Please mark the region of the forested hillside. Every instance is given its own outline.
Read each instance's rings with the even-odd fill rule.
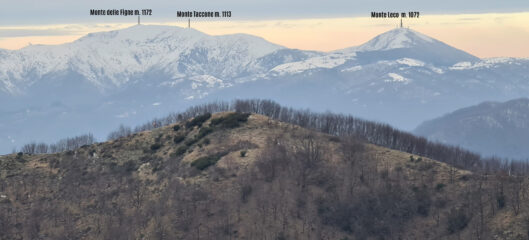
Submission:
[[[528,182],[521,169],[498,164],[465,151],[445,146],[432,145],[426,141],[423,148],[416,147],[417,137],[380,125],[345,116],[313,113],[283,108],[273,102],[253,100],[226,104],[221,103],[199,106],[130,130],[124,127],[110,135],[111,140],[53,154],[13,154],[0,157],[0,239],[527,239],[529,226]],[[425,155],[435,156],[434,149],[447,150],[446,156],[453,160],[440,159],[433,160]],[[401,148],[414,153],[408,153],[374,145],[369,142]],[[237,112],[223,112],[236,107]],[[266,113],[267,117],[254,112]]]

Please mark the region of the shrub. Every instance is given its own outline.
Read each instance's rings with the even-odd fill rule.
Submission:
[[[224,121],[224,118],[223,117],[219,117],[219,118],[212,119],[211,121],[211,125],[215,126],[218,125],[223,121]]]
[[[196,168],[199,170],[203,170],[209,167],[210,166],[215,165],[220,159],[221,158],[229,153],[230,152],[220,152],[222,153],[217,153],[217,154],[199,158],[195,160],[191,163],[191,166]]]
[[[199,139],[195,138],[191,139],[190,139],[186,141],[185,140],[185,145],[188,146],[190,146],[196,143],[196,141],[197,143]]]
[[[181,125],[176,124],[178,125],[173,126],[173,130],[175,131],[179,131],[181,127],[179,126]]]
[[[180,147],[176,149],[175,154],[175,156],[179,156],[183,154],[187,151],[187,147],[185,146],[180,146]]]
[[[241,152],[240,150],[240,156],[242,157],[246,157],[247,155],[247,151],[246,150],[242,150]]]
[[[178,135],[174,137],[173,140],[174,143],[177,144],[181,143],[185,138],[185,136],[183,135]]]
[[[196,137],[198,139],[200,139],[213,132],[213,128],[208,127],[204,127],[200,129],[199,132]]]
[[[206,121],[211,117],[211,113],[206,113],[202,115],[200,115],[194,118],[186,123],[186,128],[191,128],[195,126],[199,126],[199,127]]]
[[[441,191],[446,185],[442,183],[438,183],[436,186],[436,190],[439,191]]]
[[[424,188],[419,191],[415,192],[416,210],[418,214],[424,216],[424,217],[428,216],[431,204],[432,204],[431,198],[429,193],[426,188]]]
[[[126,172],[130,172],[135,171],[139,168],[138,167],[135,161],[131,160],[126,161],[123,165],[123,167]]]
[[[240,126],[240,123],[247,122],[248,118],[251,115],[248,113],[242,113],[234,112],[236,113],[231,113],[223,117],[220,117],[212,120],[211,123],[212,125],[217,126],[224,128],[235,128]]]
[[[162,140],[163,134],[159,134],[155,139],[156,144],[158,142],[160,142],[161,138]]]
[[[210,166],[215,165],[216,163],[220,158],[220,156],[205,156],[207,157],[202,157],[195,160],[191,163],[191,166],[196,168],[199,170],[203,170],[209,167]]]
[[[151,150],[154,151],[155,151],[161,148],[162,146],[161,144],[155,143],[156,144],[152,144],[150,147]]]
[[[203,141],[204,146],[205,145],[209,145],[211,141],[210,140],[209,138],[205,138]]]
[[[160,160],[156,159],[150,163],[152,168],[152,172],[156,172],[162,170],[164,168],[164,164]]]
[[[460,231],[464,229],[467,225],[470,219],[465,213],[462,209],[452,209],[449,213],[447,219],[447,229],[449,233],[455,233]]]

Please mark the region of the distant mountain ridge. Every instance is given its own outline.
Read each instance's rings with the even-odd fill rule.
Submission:
[[[484,154],[482,155],[506,157],[518,159],[529,159],[529,98],[522,98],[504,102],[487,102],[458,110],[438,118],[424,122],[414,132],[419,135],[445,143],[459,145],[463,147]]]
[[[60,138],[92,132],[100,139],[120,123],[136,125],[150,119],[200,103],[238,98],[257,98],[272,99],[289,106],[315,110],[341,112],[372,120],[388,123],[402,129],[411,130],[420,123],[456,109],[486,101],[503,101],[529,95],[529,59],[507,58],[481,59],[411,29],[401,28],[390,30],[359,46],[331,52],[306,51],[286,48],[269,42],[259,37],[243,34],[212,36],[195,30],[169,26],[140,25],[124,29],[90,34],[74,42],[55,46],[34,45],[18,50],[0,50],[0,101],[5,102],[0,109],[0,153],[31,140],[53,142]]]
[[[321,68],[333,68],[342,65],[351,60],[364,64],[372,63],[384,59],[401,60],[404,51],[408,51],[408,57],[422,57],[427,56],[427,63],[449,62],[450,66],[459,62],[480,60],[475,57],[410,29],[398,28],[382,34],[360,46],[337,51],[328,54],[319,52],[288,49],[269,42],[261,38],[245,34],[238,34],[211,36],[193,29],[165,26],[152,26],[138,25],[126,29],[107,32],[91,33],[71,43],[52,46],[32,45],[19,50],[1,50],[0,55],[0,62],[4,68],[0,72],[0,89],[9,94],[24,94],[34,83],[61,75],[72,73],[80,76],[102,91],[120,87],[152,74],[161,75],[168,80],[162,83],[174,86],[186,79],[199,83],[194,86],[203,85],[222,87],[230,86],[238,79],[242,81],[264,75],[269,77],[289,67],[289,63],[297,67],[297,72]]]
[[[138,25],[126,29],[107,32],[93,33],[87,35],[74,42],[55,46],[32,45],[20,50],[6,51],[1,55],[0,62],[3,68],[0,74],[3,84],[2,89],[12,94],[22,92],[36,81],[45,79],[50,75],[68,72],[74,72],[79,74],[92,84],[103,89],[122,86],[136,76],[150,72],[157,71],[164,73],[172,80],[177,80],[186,76],[208,75],[212,78],[204,81],[219,81],[223,78],[237,78],[247,74],[261,71],[260,66],[252,63],[258,59],[270,53],[284,48],[278,45],[270,43],[261,38],[244,34],[236,34],[220,36],[211,36],[193,29],[189,29],[165,26],[150,26]]]

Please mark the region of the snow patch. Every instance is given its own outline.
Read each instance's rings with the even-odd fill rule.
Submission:
[[[397,82],[407,84],[411,82],[411,80],[400,75],[395,73],[388,73],[388,76],[392,79],[385,80],[385,82]]]
[[[192,89],[196,89],[200,87],[215,88],[213,87],[223,88],[232,86],[232,84],[230,83],[226,83],[222,80],[210,75],[196,75],[198,76],[194,76],[190,77],[190,80],[192,80]]]
[[[452,70],[459,70],[470,69],[472,67],[472,63],[470,62],[460,62],[453,65],[453,66],[448,69]]]
[[[405,65],[412,67],[418,66],[422,66],[426,65],[422,61],[410,58],[404,58],[396,60],[397,63]]]
[[[358,66],[354,66],[349,68],[343,69],[342,68],[341,72],[353,72],[358,71],[363,69],[363,67],[359,65]]]
[[[444,72],[441,68],[437,68],[437,67],[430,66],[430,70],[431,70],[436,73],[439,74],[443,74]]]
[[[274,67],[271,71],[279,74],[279,75],[300,73],[307,70],[322,68],[330,69],[343,64],[351,57],[349,56],[345,56],[341,54],[330,54],[330,55],[315,57],[307,59],[307,60],[289,63],[284,64]]]
[[[460,62],[455,64],[449,69],[453,70],[461,70],[476,69],[491,68],[498,67],[500,63],[501,64],[515,64],[519,65],[521,63],[514,58],[490,58],[486,59],[483,59],[480,61],[474,63],[468,62]]]
[[[178,85],[180,83],[184,81],[184,80],[182,77],[181,79],[177,79],[170,81],[165,81],[161,83],[160,82],[160,86],[174,87]]]
[[[426,43],[433,43],[434,39],[422,34],[412,30],[404,28],[399,28],[387,32],[380,35],[360,46],[354,49],[357,51],[378,51],[395,49],[402,48],[408,48],[413,46],[420,45]]]

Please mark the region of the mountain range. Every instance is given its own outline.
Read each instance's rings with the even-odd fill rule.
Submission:
[[[383,33],[362,45],[330,52],[306,51],[288,48],[271,43],[262,38],[244,34],[213,36],[191,29],[167,26],[138,25],[129,28],[107,32],[91,33],[73,42],[54,46],[34,45],[18,50],[0,50],[0,100],[3,104],[0,108],[0,152],[4,153],[31,140],[50,142],[65,137],[90,132],[101,139],[120,124],[134,125],[198,103],[239,98],[261,98],[272,99],[289,106],[307,108],[318,111],[330,111],[348,113],[368,119],[387,123],[402,129],[411,130],[424,121],[458,109],[485,101],[502,101],[527,96],[529,92],[529,59],[509,58],[481,59],[411,29],[399,28]]]

